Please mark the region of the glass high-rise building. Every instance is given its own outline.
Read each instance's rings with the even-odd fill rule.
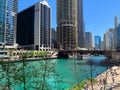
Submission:
[[[117,50],[120,51],[120,23],[116,28],[117,41]]]
[[[6,19],[6,0],[0,0],[0,42],[4,43],[5,41],[5,25],[6,21],[5,23]]]
[[[85,33],[84,29],[83,16],[83,0],[77,0],[78,2],[78,45],[80,48],[84,48],[85,46]]]
[[[78,0],[57,0],[57,41],[58,47],[59,49],[70,50],[76,49],[76,48],[78,45],[78,26],[77,23],[78,25],[77,21],[78,21],[77,17],[78,19],[77,15],[78,17],[77,12],[77,6]]]
[[[7,5],[6,18],[6,42],[7,44],[12,45],[16,43],[16,32],[17,18],[18,4],[18,0],[7,0]]]
[[[85,32],[85,48],[90,49],[88,50],[92,50],[93,47],[92,42],[93,41],[92,38],[92,33],[90,32]]]
[[[57,48],[56,45],[56,30],[53,28],[51,28],[51,45],[52,49]]]
[[[0,42],[1,42],[12,45],[16,43],[16,26],[17,16],[18,4],[18,0],[0,0]]]
[[[117,28],[119,24],[118,23],[118,18],[119,17],[115,16],[114,25],[114,49],[118,48],[117,47],[117,32],[116,28]]]
[[[101,48],[101,37],[99,36],[95,36],[95,50],[100,50]]]

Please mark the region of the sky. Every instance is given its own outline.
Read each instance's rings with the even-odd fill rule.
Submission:
[[[83,0],[83,11],[85,26],[85,31],[87,32],[91,32],[93,36],[98,35],[102,37],[103,39],[103,35],[104,35],[106,31],[108,31],[109,28],[114,28],[114,20],[115,16],[118,16],[118,20],[120,21],[120,0]],[[51,22],[51,26],[54,28],[56,28],[56,0],[47,0],[49,4],[51,7],[51,19],[52,17]],[[39,1],[43,1],[41,0],[19,0],[18,7],[18,11],[24,10],[25,8],[29,7],[34,4],[38,2]]]

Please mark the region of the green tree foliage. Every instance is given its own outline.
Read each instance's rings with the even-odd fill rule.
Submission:
[[[59,82],[60,84],[62,80],[59,79],[62,79],[58,77],[60,77],[60,74],[57,73],[55,69],[55,67],[56,63],[49,60],[44,60],[36,62],[38,63],[34,62],[26,62],[26,59],[27,55],[25,56],[19,61],[21,62],[13,62],[15,63],[6,62],[0,63],[0,70],[1,70],[0,72],[4,74],[0,74],[1,81],[0,82],[0,86],[4,86],[4,85],[8,88],[10,88],[7,90],[15,89],[15,87],[19,87],[22,90],[52,90],[53,87],[56,88],[57,88],[58,85],[59,87]],[[54,86],[51,85],[50,82],[50,78],[52,78],[52,79],[55,84]],[[59,90],[61,89],[57,89],[55,90]],[[8,66],[9,64],[9,68]]]
[[[33,50],[28,52],[29,58],[36,56],[35,55]]]
[[[38,57],[43,57],[47,56],[47,52],[45,51],[38,51],[37,54]]]
[[[82,90],[83,89],[86,82],[87,81],[82,81],[81,83],[75,84],[74,84],[73,88],[65,89],[68,90]]]

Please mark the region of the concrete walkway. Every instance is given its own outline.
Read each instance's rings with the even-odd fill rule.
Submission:
[[[120,67],[116,66],[114,66],[110,69],[109,69],[98,76],[96,77],[97,83],[96,82],[93,86],[94,90],[120,90]],[[88,87],[89,89],[87,90],[92,90],[90,84]]]

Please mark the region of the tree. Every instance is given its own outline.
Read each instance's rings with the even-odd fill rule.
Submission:
[[[37,61],[37,64],[34,60],[34,62],[28,62],[26,61],[27,55],[26,55],[18,62],[10,63],[10,62],[5,63],[6,62],[1,63],[1,68],[0,66],[1,72],[4,72],[4,78],[8,80],[5,82],[5,86],[7,82],[7,85],[9,89],[10,90],[14,88],[15,90],[14,86],[19,86],[19,89],[21,86],[21,90],[30,90],[28,89],[37,90],[51,90],[51,86],[49,82],[49,79],[52,78],[56,84],[57,86],[60,82],[60,80],[56,79],[61,76],[56,72],[55,67],[56,63],[53,62],[47,59],[48,60]],[[8,64],[9,63],[9,67],[7,69]]]
[[[104,70],[100,69],[99,69],[95,67],[100,66],[101,68],[101,66],[100,62],[96,62],[95,59],[97,58],[93,57],[90,57],[89,60],[85,61],[84,59],[84,64],[82,61],[74,60],[74,66],[70,66],[72,67],[72,70],[74,74],[73,73],[74,77],[74,80],[75,78],[76,82],[75,86],[80,89],[81,88],[80,85],[82,82],[84,80],[85,80],[86,83],[90,85],[87,85],[90,87],[88,88],[92,88],[90,89],[92,90],[94,89],[94,85],[97,83],[97,79],[96,81],[95,76],[99,75],[101,71],[102,72]],[[83,79],[83,76],[85,78]]]

